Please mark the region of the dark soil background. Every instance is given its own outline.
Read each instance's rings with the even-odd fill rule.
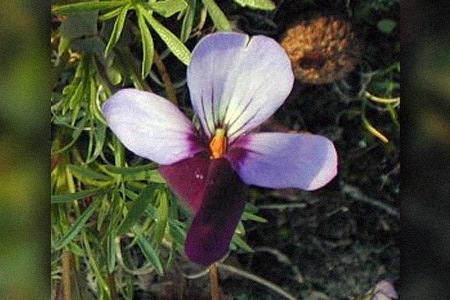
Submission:
[[[383,279],[393,282],[396,288],[400,288],[400,182],[399,136],[386,112],[367,110],[368,117],[389,134],[391,141],[387,146],[367,132],[360,121],[361,101],[357,96],[363,88],[361,81],[362,68],[358,67],[344,79],[330,84],[312,85],[296,82],[290,95],[267,127],[276,126],[285,130],[304,131],[325,135],[334,141],[339,157],[339,174],[331,183],[318,191],[308,192],[297,190],[270,190],[253,188],[250,200],[259,208],[258,215],[268,220],[267,224],[246,221],[246,240],[255,253],[233,252],[225,262],[269,281],[287,291],[299,299],[348,299],[363,295]],[[389,35],[379,32],[375,23],[382,18],[391,18],[399,23],[400,3],[393,1],[363,1],[311,1],[285,0],[275,13],[230,7],[228,1],[218,2],[239,30],[252,34],[263,34],[279,39],[286,27],[301,16],[313,12],[348,14],[347,9],[351,9],[355,15],[364,16],[353,20],[357,33],[364,45],[363,62],[370,65],[373,70],[382,69],[399,60],[399,28]],[[188,280],[172,273],[158,280],[162,288],[150,288],[138,299],[209,299],[208,276]],[[225,299],[283,299],[283,297],[264,286],[226,271],[219,267],[221,277],[220,284]],[[180,261],[181,268],[190,268],[188,263]],[[362,12],[372,4],[371,11]]]

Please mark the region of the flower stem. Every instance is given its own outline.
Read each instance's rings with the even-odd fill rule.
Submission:
[[[166,91],[166,95],[167,97],[173,104],[177,105],[176,93],[169,75],[168,71],[159,55],[158,55],[155,50],[154,57],[154,62],[162,78],[163,83]]]
[[[220,300],[220,294],[218,280],[217,266],[216,263],[214,263],[209,266],[210,285],[211,295],[211,299],[214,300]]]
[[[66,300],[70,300],[71,298],[71,293],[70,272],[70,264],[71,266],[70,252],[66,250],[63,250],[61,254],[62,268],[62,278],[63,286],[62,284],[63,290],[63,299]]]

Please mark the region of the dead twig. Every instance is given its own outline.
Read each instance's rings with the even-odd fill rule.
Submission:
[[[344,182],[340,183],[342,193],[347,195],[351,197],[352,199],[364,202],[383,210],[389,214],[390,215],[395,217],[399,219],[400,217],[400,213],[394,208],[384,203],[380,200],[374,199],[366,195],[357,187],[348,184]]]

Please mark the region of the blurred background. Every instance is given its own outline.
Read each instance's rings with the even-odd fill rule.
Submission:
[[[19,1],[0,1],[0,150],[0,294],[2,299],[48,299],[50,295],[50,266],[48,256],[50,252],[49,225],[50,212],[49,197],[50,159],[49,68],[49,15],[50,5],[43,1]]]
[[[43,1],[18,0],[0,2],[0,62],[0,227],[0,295],[5,299],[48,299],[50,295],[50,214],[49,195],[50,125],[49,102],[50,4]],[[450,181],[448,177],[450,169],[450,58],[448,50],[450,45],[448,8],[437,2],[422,3],[416,0],[402,1],[401,8],[403,100],[402,163],[402,206],[401,293],[403,299],[449,299],[450,291],[448,276],[450,269],[450,230],[448,223]]]
[[[436,1],[426,3],[415,0],[402,2],[401,20],[402,42],[402,68],[402,96],[404,100],[402,143],[402,180],[401,184],[402,204],[402,229],[401,270],[403,299],[448,299],[450,295],[449,277],[450,271],[450,231],[448,219],[450,204],[448,194],[450,187],[448,176],[450,168],[450,58],[448,50],[450,45],[450,36],[448,30],[450,23],[448,16],[450,6]]]

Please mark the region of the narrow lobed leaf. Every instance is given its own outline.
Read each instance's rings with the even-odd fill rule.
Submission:
[[[94,169],[78,165],[73,164],[69,165],[70,170],[74,173],[75,176],[81,180],[86,179],[99,180],[103,180],[108,181],[106,180],[111,180],[111,177],[93,170]]]
[[[91,11],[99,10],[110,9],[127,4],[129,1],[102,1],[100,2],[91,1],[87,2],[82,2],[64,5],[58,6],[54,6],[51,11],[56,15],[62,15],[82,13],[84,12]]]
[[[215,0],[202,0],[203,3],[216,27],[221,31],[232,31],[232,28],[230,23],[223,12],[222,11],[219,7],[214,1]]]
[[[132,167],[118,167],[110,165],[102,165],[101,168],[103,168],[112,173],[124,175],[132,174],[141,172],[146,171],[155,170],[158,168],[158,164],[154,163],[149,163],[149,164]]]
[[[238,234],[234,234],[232,239],[232,243],[234,244],[243,250],[250,253],[253,253],[254,251]]]
[[[104,56],[106,57],[109,52],[118,41],[122,32],[127,14],[129,8],[130,8],[131,4],[126,4],[128,5],[124,5],[114,24],[112,32],[110,38],[106,47],[105,50]]]
[[[157,211],[157,217],[155,221],[156,223],[152,240],[155,244],[157,244],[161,243],[165,233],[168,220],[169,208],[168,198],[166,193],[165,191],[161,191],[159,192],[158,201],[159,203]]]
[[[137,198],[137,199],[133,201],[132,205],[127,215],[121,224],[118,229],[118,236],[122,235],[128,232],[132,226],[136,224],[139,218],[142,216],[150,202],[150,201],[154,194],[156,186],[152,183],[149,183],[141,192]]]
[[[268,220],[259,216],[253,214],[249,212],[244,212],[242,218],[244,220],[250,220],[258,222],[264,223],[268,222]]]
[[[184,0],[162,0],[164,1],[159,1],[150,3],[149,5],[151,9],[160,15],[166,18],[170,17],[176,13],[180,12],[186,9],[188,6],[187,2]]]
[[[138,237],[137,242],[143,254],[149,263],[150,262],[155,268],[155,269],[159,275],[163,275],[163,267],[158,255],[158,254],[149,241],[147,240],[142,235]]]
[[[193,25],[195,17],[197,0],[189,0],[189,4],[184,16],[182,23],[181,33],[180,34],[180,38],[182,42],[186,42],[190,37],[193,27]]]
[[[102,201],[97,200],[92,203],[91,204],[76,221],[73,225],[61,239],[61,240],[55,243],[55,250],[59,250],[60,249],[66,245],[78,234],[85,224],[89,218],[90,218]]]
[[[136,12],[137,14],[138,24],[141,34],[142,43],[143,57],[141,73],[141,78],[145,78],[150,72],[153,61],[154,51],[154,46],[153,39],[141,11],[141,10],[145,9],[141,6],[137,6]]]
[[[99,16],[98,17],[98,21],[105,21],[114,17],[118,16],[123,8],[119,7],[115,9],[103,14]]]
[[[107,235],[107,249],[106,253],[107,259],[107,265],[108,273],[112,274],[114,271],[116,263],[116,250],[115,235],[115,231],[109,231]]]
[[[51,204],[55,204],[67,202],[81,199],[90,196],[102,194],[109,190],[109,187],[100,187],[102,188],[97,188],[80,191],[75,193],[69,194],[52,195],[51,198]]]
[[[147,11],[143,9],[142,11],[144,16],[147,21],[157,33],[166,44],[171,51],[180,61],[186,65],[188,65],[190,60],[190,56],[191,56],[190,52],[184,44],[169,30],[160,23]]]

